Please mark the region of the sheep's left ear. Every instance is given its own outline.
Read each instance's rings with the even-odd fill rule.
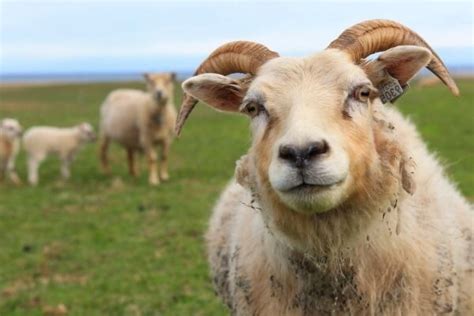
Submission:
[[[405,87],[410,79],[413,77],[430,62],[432,55],[428,49],[417,46],[410,46],[398,46],[390,49],[382,53],[378,58],[361,66],[365,71],[372,82],[379,90],[383,89],[389,78],[387,74],[396,79],[401,87]]]

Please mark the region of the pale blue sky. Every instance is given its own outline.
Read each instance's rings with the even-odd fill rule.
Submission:
[[[194,69],[201,60],[216,47],[227,41],[242,39],[262,42],[283,55],[302,56],[322,49],[345,28],[360,21],[373,18],[385,18],[399,21],[415,30],[427,40],[450,66],[473,66],[473,6],[470,1],[458,2],[379,1],[375,2],[316,2],[226,1],[213,2],[193,1],[75,1],[26,1],[0,0],[0,73],[10,73],[133,72],[170,70],[185,71]]]

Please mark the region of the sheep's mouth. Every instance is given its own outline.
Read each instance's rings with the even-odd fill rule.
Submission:
[[[282,192],[289,193],[313,193],[327,189],[330,189],[342,183],[343,181],[344,180],[340,180],[335,182],[330,183],[318,184],[313,184],[305,182],[304,181],[299,184],[288,189]]]

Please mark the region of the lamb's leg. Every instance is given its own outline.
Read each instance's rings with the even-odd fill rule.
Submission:
[[[157,163],[157,156],[156,152],[152,147],[148,147],[146,150],[146,154],[148,162],[149,170],[149,183],[152,185],[158,185],[160,181],[159,180],[158,176]]]
[[[100,139],[100,156],[101,166],[102,172],[107,174],[110,173],[109,163],[108,156],[108,148],[110,143],[110,139],[107,137],[102,135]]]
[[[160,168],[159,176],[160,174],[160,180],[161,180],[165,181],[169,179],[168,168],[168,158],[169,150],[170,146],[168,141],[164,141],[161,145]]]
[[[29,156],[28,161],[28,180],[31,185],[37,185],[38,183],[38,172],[39,166],[41,162],[44,158],[40,157]]]
[[[67,156],[61,158],[61,175],[64,180],[66,180],[70,178],[70,166],[72,159],[71,157]]]
[[[136,177],[138,174],[135,157],[135,150],[130,148],[128,148],[126,149],[127,153],[127,157],[129,173],[131,176]]]

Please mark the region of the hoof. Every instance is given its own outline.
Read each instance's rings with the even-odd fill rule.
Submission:
[[[153,186],[158,186],[160,183],[159,179],[151,178],[153,179],[149,179],[149,184]]]

